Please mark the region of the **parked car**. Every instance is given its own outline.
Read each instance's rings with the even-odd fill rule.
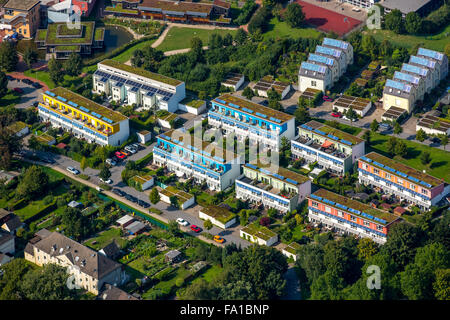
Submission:
[[[132,153],[124,149],[125,150],[121,150],[120,152],[125,155],[128,156],[130,156]]]
[[[38,107],[39,103],[40,102],[36,101],[32,103],[33,108],[34,107]]]
[[[185,220],[181,218],[177,218],[176,220],[178,224],[183,225],[181,226],[186,226],[190,224]]]
[[[323,100],[326,101],[331,102],[334,100],[332,99],[328,96],[323,96]]]
[[[17,88],[13,88],[14,91],[20,94],[23,94],[24,91],[20,88],[19,88],[15,87]]]
[[[122,197],[126,194],[122,191],[123,190],[117,189],[116,188],[112,190],[113,193]]]
[[[125,196],[126,199],[132,202],[137,203],[138,199],[135,197],[131,195],[127,194]]]
[[[54,164],[55,162],[56,161],[48,157],[43,157],[41,158],[42,162],[44,162],[50,164]]]
[[[75,175],[77,175],[81,172],[80,171],[74,168],[69,166],[69,167],[66,168],[67,171]]]
[[[224,243],[225,241],[226,240],[218,235],[215,235],[213,239],[215,240],[213,241],[220,243]]]
[[[134,148],[138,151],[144,149],[144,147],[143,147],[138,143],[134,143],[130,145],[130,146]]]
[[[30,80],[25,78],[25,79],[22,80],[22,82],[27,84],[32,85],[33,83],[34,82]]]
[[[16,80],[13,76],[7,75],[7,77],[8,81],[12,81]]]
[[[110,179],[104,180],[101,178],[99,178],[100,181],[106,184],[111,184],[114,182]]]
[[[339,112],[333,112],[332,111],[331,116],[338,118],[341,118],[342,116],[343,115]]]
[[[150,207],[150,204],[144,201],[138,199],[138,202],[137,202],[139,206],[146,208]]]
[[[117,162],[114,160],[110,158],[109,158],[107,159],[106,159],[105,163],[111,166],[113,166],[117,165]]]
[[[122,160],[125,159],[127,155],[125,153],[118,151],[116,153],[115,151],[115,155],[118,159]]]
[[[42,87],[42,85],[41,84],[37,82],[33,82],[32,85],[33,87],[38,89]]]
[[[134,154],[138,152],[137,151],[134,147],[130,146],[127,146],[123,149],[126,151],[132,153],[130,154]]]
[[[389,124],[385,123],[380,123],[379,125],[380,129],[381,129],[385,131],[390,130],[391,128],[391,126]]]
[[[191,225],[191,230],[197,233],[201,232],[202,229],[196,225]]]

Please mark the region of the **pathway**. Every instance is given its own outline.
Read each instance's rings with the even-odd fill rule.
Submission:
[[[299,281],[295,268],[295,264],[290,264],[288,269],[284,276],[286,282],[285,295],[280,299],[285,300],[301,300],[300,287]]]

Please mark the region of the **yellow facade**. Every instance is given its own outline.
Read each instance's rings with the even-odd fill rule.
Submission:
[[[5,7],[4,8],[4,17],[3,15],[4,24],[10,26],[10,28],[4,28],[7,35],[11,35],[16,32],[26,38],[31,38],[35,33],[39,26],[40,22],[40,3],[38,3],[29,10],[23,10]]]
[[[44,93],[43,96],[44,104],[39,105],[71,120],[76,120],[81,122],[90,129],[98,132],[104,135],[110,135],[114,134],[120,130],[120,124],[110,124],[97,118],[90,114],[63,102]]]
[[[412,94],[409,99],[400,97],[397,96],[384,93],[383,98],[383,109],[387,110],[391,107],[393,106],[406,110],[410,114],[413,108],[414,101],[412,101]]]

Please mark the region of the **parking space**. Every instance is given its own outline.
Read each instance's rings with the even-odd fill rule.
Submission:
[[[19,78],[18,75],[8,74],[9,77],[13,77],[14,79],[8,81],[8,88],[13,90],[17,88],[18,93],[20,94],[21,98],[19,103],[14,106],[17,108],[27,108],[31,106],[36,102],[41,101],[41,96],[42,90],[47,90],[47,88],[40,84],[40,88],[34,87],[31,83],[36,82],[24,77]],[[28,83],[24,83],[22,79],[28,79]]]

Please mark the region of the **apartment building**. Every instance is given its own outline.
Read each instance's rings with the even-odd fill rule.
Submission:
[[[315,53],[310,53],[307,61],[302,63],[299,70],[299,90],[303,92],[308,88],[318,89],[324,92],[333,86],[346,71],[348,66],[353,63],[353,48],[351,44],[347,42],[335,39],[328,38],[324,38],[322,44],[317,46],[316,47]]]
[[[199,184],[205,182],[210,189],[219,191],[225,189],[234,183],[234,181],[240,174],[240,158],[232,152],[222,149],[217,144],[205,142],[200,138],[196,139],[191,135],[183,130],[170,130],[156,137],[157,141],[153,149],[153,164],[160,166],[165,166],[170,172],[175,172],[178,177],[183,178],[188,178],[193,177],[195,182]]]
[[[38,104],[38,113],[41,121],[50,122],[52,126],[59,127],[74,134],[78,138],[85,139],[90,143],[96,143],[102,145],[109,145],[116,146],[120,145],[127,140],[130,132],[128,118],[120,113],[112,110],[82,96],[62,87],[59,87],[42,93],[42,98],[43,102]]]
[[[421,57],[432,61],[436,64],[435,68],[438,75],[439,81],[443,80],[447,77],[448,73],[448,58],[446,54],[439,52],[423,48],[419,48],[417,54],[418,57]]]
[[[375,208],[344,196],[329,191],[324,189],[321,189],[308,196],[308,217],[310,221],[324,224],[326,226],[333,228],[342,233],[355,235],[359,237],[369,238],[380,244],[384,244],[387,240],[390,228],[396,223],[400,221],[400,218],[392,214]]]
[[[295,134],[295,117],[291,115],[275,110],[229,94],[225,94],[211,101],[212,107],[208,113],[208,123],[217,128],[222,128],[226,134],[235,133],[238,139],[242,141],[248,137],[252,142],[258,142],[260,147],[269,149],[273,151],[278,151],[281,146],[281,139],[285,137],[290,140],[294,138]]]
[[[305,176],[284,168],[280,167],[273,168],[269,167],[258,166],[251,164],[245,164],[243,167],[243,175],[235,181],[236,198],[256,204],[261,204],[268,208],[273,208],[283,213],[295,210],[298,204],[302,202],[311,192],[311,180]]]
[[[374,4],[378,3],[381,0],[339,0],[339,2],[344,3],[348,3],[355,6],[362,8],[367,9],[371,8]]]
[[[432,84],[432,88],[436,87],[439,83],[441,80],[440,73],[438,69],[436,67],[436,61],[423,57],[415,56],[410,56],[409,64],[423,68],[424,68],[428,69],[431,74]]]
[[[393,106],[406,110],[410,114],[414,108],[415,103],[417,99],[416,96],[416,87],[409,83],[388,79],[385,84],[383,92],[383,109],[386,110]]]
[[[434,85],[431,72],[426,68],[424,68],[414,65],[406,63],[404,63],[403,62],[401,71],[402,73],[406,73],[412,75],[421,77],[424,83],[425,88],[425,92],[430,93],[433,88],[434,88]]]
[[[104,284],[107,283],[115,285],[121,285],[125,278],[125,273],[121,265],[101,254],[57,232],[51,232],[45,229],[41,229],[34,238],[29,241],[24,250],[24,258],[28,261],[40,266],[51,263],[67,268],[67,272],[74,277],[72,284],[80,287],[96,295],[97,295]]]
[[[32,38],[39,26],[40,22],[40,0],[8,0],[2,7],[0,19],[0,28],[4,33],[4,35],[12,35],[17,33],[25,38]]]
[[[132,105],[145,109],[155,108],[169,111],[173,113],[179,109],[179,102],[183,100],[186,96],[185,89],[185,83],[181,81],[139,68],[128,65],[112,60],[105,60],[97,64],[99,65],[93,76],[93,92],[99,94],[104,93],[115,101],[119,102],[123,104]]]
[[[405,200],[423,209],[427,209],[436,204],[450,192],[450,186],[442,180],[420,171],[412,168],[394,160],[374,152],[372,152],[358,159],[359,183],[376,187],[382,192],[395,195],[401,200]]]
[[[402,72],[396,71],[395,72],[393,78],[393,80],[407,84],[413,86],[415,90],[416,94],[415,99],[418,100],[423,100],[426,90],[425,83],[421,77]]]
[[[365,141],[347,133],[313,120],[298,127],[299,132],[297,140],[291,140],[291,151],[293,159],[303,159],[309,163],[317,162],[319,167],[339,175],[343,175],[351,170],[354,162],[360,157],[365,154]]]
[[[411,12],[415,12],[423,17],[430,13],[432,11],[438,8],[443,2],[439,0],[383,0],[379,3],[384,9],[384,14],[388,14],[393,10],[397,9],[401,12],[403,17],[405,18],[407,14]]]

